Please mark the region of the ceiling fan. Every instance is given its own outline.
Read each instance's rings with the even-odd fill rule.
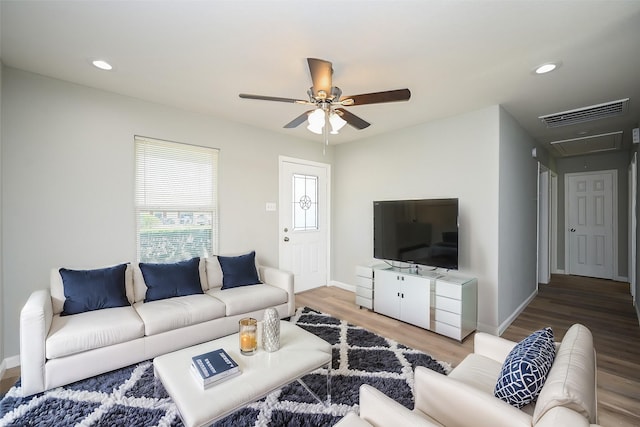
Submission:
[[[349,96],[342,96],[342,90],[332,84],[332,76],[333,72],[332,63],[325,60],[313,58],[307,58],[312,81],[312,86],[307,92],[309,99],[305,100],[239,93],[240,98],[293,103],[313,106],[314,108],[305,112],[288,123],[283,128],[295,128],[308,119],[309,124],[307,128],[312,132],[325,135],[325,144],[328,144],[329,125],[331,127],[331,134],[336,134],[347,123],[355,128],[360,130],[369,127],[370,123],[350,112],[343,107],[371,104],[392,102],[409,100],[411,95],[409,89],[402,89]]]

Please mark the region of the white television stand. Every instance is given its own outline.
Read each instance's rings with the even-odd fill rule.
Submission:
[[[369,268],[371,272],[371,289],[366,292],[372,295],[373,311],[461,341],[477,328],[477,279],[464,276],[455,272],[443,273],[436,271],[427,271],[413,268],[407,269],[378,265]],[[356,295],[360,294],[356,286]],[[363,271],[362,266],[356,271]]]

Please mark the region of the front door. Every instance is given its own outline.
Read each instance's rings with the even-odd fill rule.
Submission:
[[[614,187],[617,177],[616,171],[599,171],[599,172],[580,174],[567,174],[565,178],[567,187],[567,245],[569,265],[569,274],[609,279],[613,279],[614,245]]]
[[[295,293],[326,285],[328,273],[328,239],[329,209],[328,196],[330,165],[287,158],[280,158],[280,180],[279,201],[280,205],[279,226],[279,268],[294,272],[294,281]]]

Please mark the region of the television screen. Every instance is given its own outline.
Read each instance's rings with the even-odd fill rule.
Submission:
[[[383,260],[403,262],[450,269],[458,269],[458,198],[446,199],[401,200],[393,201],[374,201],[374,258]]]

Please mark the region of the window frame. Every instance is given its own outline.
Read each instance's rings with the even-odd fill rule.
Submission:
[[[136,253],[138,262],[172,262],[195,256],[206,257],[218,253],[219,236],[218,183],[219,149],[134,135],[134,202]],[[182,251],[175,250],[165,257],[160,256],[150,257],[143,255],[144,247],[142,241],[143,231],[161,233],[176,233],[183,241],[196,240],[192,237],[210,225],[210,232],[204,237],[210,239],[211,247],[198,251],[184,244],[178,244]],[[181,174],[180,163],[193,164],[189,174]],[[166,175],[162,173],[162,162],[166,162]],[[190,192],[184,192],[184,188],[199,187]]]

